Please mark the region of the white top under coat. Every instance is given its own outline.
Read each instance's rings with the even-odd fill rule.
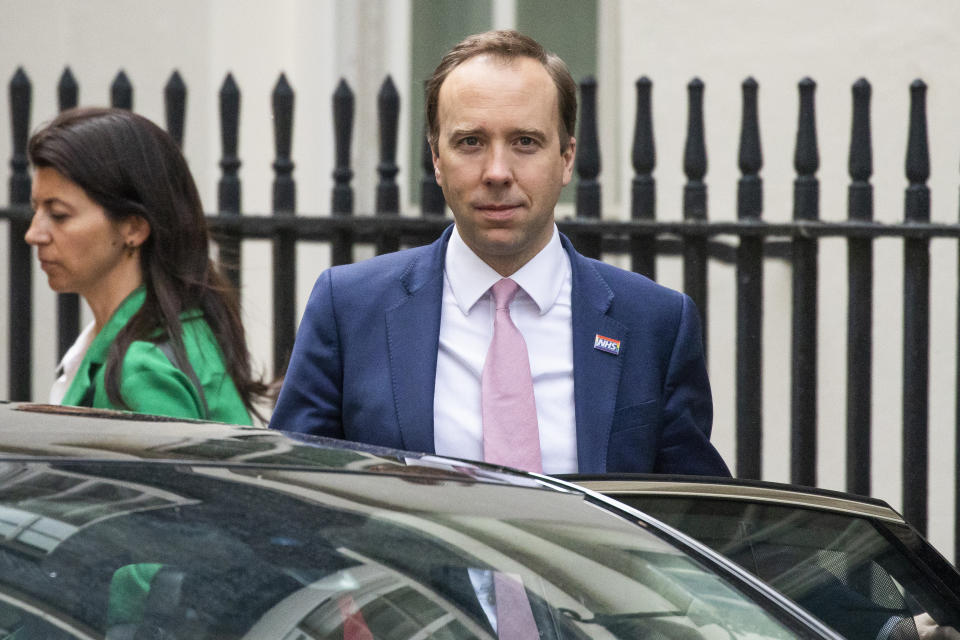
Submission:
[[[72,346],[68,349],[56,370],[57,378],[50,389],[49,404],[59,405],[70,386],[85,356],[87,351],[95,336],[95,322],[91,321],[82,331]]]

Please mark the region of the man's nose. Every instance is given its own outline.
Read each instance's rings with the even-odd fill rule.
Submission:
[[[513,170],[509,152],[503,145],[491,145],[487,154],[483,177],[484,183],[490,186],[496,186],[509,185],[513,180]]]

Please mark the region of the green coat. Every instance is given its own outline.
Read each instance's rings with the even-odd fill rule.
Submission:
[[[120,394],[132,412],[184,418],[206,419],[228,423],[250,425],[252,421],[232,380],[226,370],[221,350],[212,331],[199,310],[190,310],[181,315],[184,344],[188,358],[202,386],[209,413],[204,416],[203,401],[195,386],[187,375],[171,362],[155,343],[139,340],[131,343],[124,357],[121,370]],[[146,291],[140,286],[124,300],[94,339],[62,401],[62,405],[80,405],[93,386],[92,406],[96,408],[124,409],[113,404],[108,398],[104,381],[105,366],[109,348],[119,332],[144,303]]]

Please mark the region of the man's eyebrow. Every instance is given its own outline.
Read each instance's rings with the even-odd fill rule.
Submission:
[[[454,138],[466,136],[477,135],[482,134],[482,129],[478,128],[456,128],[449,132],[448,138]]]
[[[540,140],[544,140],[547,138],[547,134],[543,131],[535,128],[530,129],[524,128],[516,129],[510,133],[514,136],[523,136],[535,138]]]
[[[536,128],[519,128],[508,131],[509,137],[517,137],[522,136],[531,137],[540,140],[544,140],[548,137],[544,131]],[[448,135],[449,140],[461,137],[484,135],[484,129],[479,127],[474,128],[457,128],[450,131]]]

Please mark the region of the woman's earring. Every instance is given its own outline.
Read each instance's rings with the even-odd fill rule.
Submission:
[[[136,248],[135,244],[131,241],[126,244],[126,250],[128,257],[132,258],[135,254]]]

